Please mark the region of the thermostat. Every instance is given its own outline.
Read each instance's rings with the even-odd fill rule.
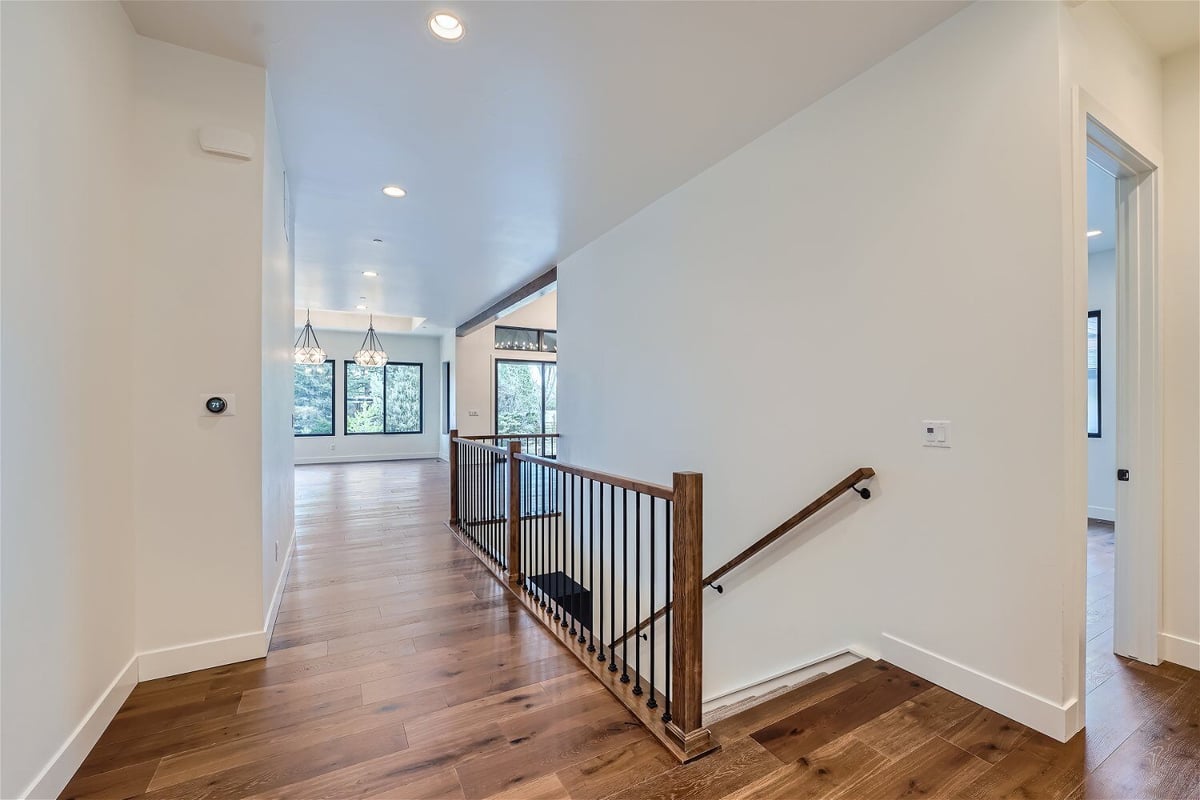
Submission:
[[[204,417],[223,417],[236,415],[236,406],[235,397],[232,393],[216,392],[210,392],[202,395],[200,406],[201,410],[200,414]]]

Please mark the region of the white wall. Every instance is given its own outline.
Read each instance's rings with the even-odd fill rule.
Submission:
[[[1167,434],[1164,441],[1164,552],[1163,657],[1200,670],[1200,229],[1200,58],[1196,47],[1164,61],[1163,104],[1164,108],[1163,249],[1163,325],[1165,392],[1163,412]]]
[[[132,290],[129,120],[132,114],[133,31],[117,3],[5,3],[0,7],[2,98],[2,275],[2,443],[0,447],[0,631],[0,694],[4,699],[0,730],[0,797],[55,795],[101,731],[136,679],[134,656],[133,410],[129,402],[135,361],[129,357],[135,332],[128,299]],[[104,697],[95,724],[77,729]]]
[[[1116,268],[1115,250],[1106,250],[1088,254],[1088,309],[1101,311],[1101,346],[1100,373],[1101,437],[1087,439],[1087,451],[1088,517],[1111,521],[1115,520],[1116,472],[1117,371],[1116,366],[1117,341]]]
[[[293,405],[293,359],[294,251],[293,220],[288,217],[286,205],[287,181],[278,126],[269,87],[265,99],[264,115],[262,265],[262,400],[261,411],[262,437],[262,536],[261,541],[263,629],[269,632],[283,587],[286,560],[294,535],[294,505],[293,432],[290,422]]]
[[[1066,411],[1064,296],[1058,5],[986,3],[973,6],[662,199],[559,265],[563,458],[597,468],[663,482],[678,468],[705,472],[705,567],[713,569],[861,464],[878,469],[874,498],[865,503],[852,497],[759,560],[731,575],[724,595],[706,594],[705,696],[719,694],[849,646],[899,662],[1056,736],[1071,732],[1063,663],[1069,659],[1063,620],[1067,553],[1060,543],[1065,507]],[[921,447],[923,419],[952,420],[952,449]],[[765,606],[795,611],[762,615]]]
[[[390,361],[421,363],[423,387],[422,432],[418,434],[365,434],[345,435],[344,402],[345,379],[344,362],[353,360],[354,354],[362,344],[364,333],[321,329],[313,329],[328,358],[335,358],[335,436],[294,437],[295,463],[301,464],[439,457],[441,409],[441,340],[433,336],[378,333]]]
[[[495,325],[556,330],[558,325],[557,303],[557,291],[551,291],[498,320],[464,337],[457,337],[455,352],[456,395],[455,402],[457,428],[461,436],[493,434],[495,427],[495,358],[519,360],[557,361],[556,353],[528,353],[520,351],[495,351]]]
[[[253,633],[263,627],[263,355],[266,338],[263,309],[264,117],[266,86],[264,70],[138,36],[136,43],[136,94],[133,133],[138,231],[135,259],[138,264],[133,313],[138,333],[130,357],[138,366],[130,392],[138,428],[134,467],[138,540],[138,649],[143,653],[170,649],[181,655],[203,643],[234,637],[242,658],[254,655]],[[200,151],[196,131],[205,124],[247,131],[256,144],[256,158],[245,162]],[[237,415],[215,418],[203,411],[204,396],[230,392],[237,400]],[[181,666],[196,669],[201,663],[188,659]]]

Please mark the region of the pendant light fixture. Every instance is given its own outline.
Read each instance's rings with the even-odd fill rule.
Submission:
[[[354,359],[356,364],[366,367],[384,366],[387,362],[387,355],[373,328],[373,314],[370,318],[369,328],[360,349],[355,354]]]
[[[323,364],[326,360],[326,354],[319,344],[310,322],[310,314],[306,309],[306,323],[294,346],[294,360],[296,364],[309,365]]]

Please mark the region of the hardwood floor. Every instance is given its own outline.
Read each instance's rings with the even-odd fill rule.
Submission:
[[[1089,599],[1089,669],[1094,658],[1098,677],[1088,699],[1088,731],[1063,745],[884,662],[861,662],[714,725],[723,749],[688,765],[679,765],[578,662],[543,632],[445,528],[447,465],[428,461],[297,468],[297,546],[269,655],[262,659],[139,684],[64,792],[62,797],[161,798],[521,798],[877,798],[921,795],[972,798],[1120,798],[1200,796],[1200,673],[1169,665],[1152,668],[1112,656],[1102,621],[1103,585]],[[1102,534],[1088,549],[1098,576],[1105,572]]]

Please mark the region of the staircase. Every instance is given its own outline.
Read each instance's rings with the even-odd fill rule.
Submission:
[[[461,436],[451,431],[449,528],[538,620],[594,674],[681,763],[715,750],[719,744],[707,725],[739,717],[796,689],[792,686],[742,701],[705,720],[702,713],[703,589],[724,593],[718,580],[765,549],[849,490],[869,499],[870,490],[856,486],[876,474],[870,467],[861,467],[708,576],[703,575],[703,479],[698,472],[676,472],[669,487],[567,464],[556,459],[558,434]]]

